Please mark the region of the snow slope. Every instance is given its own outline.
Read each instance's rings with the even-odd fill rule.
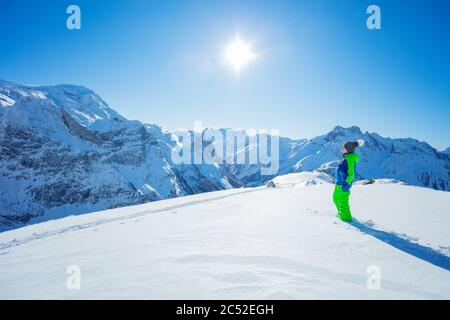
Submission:
[[[244,188],[213,192],[54,220],[0,233],[0,298],[55,298],[70,299],[89,298],[206,299],[264,299],[353,298],[372,299],[391,298],[450,299],[450,240],[448,232],[450,224],[450,193],[383,181],[368,185],[355,185],[352,190],[352,209],[357,220],[351,225],[337,221],[331,199],[333,187],[321,173],[299,173],[276,178],[277,188]],[[78,265],[81,270],[81,290],[68,290],[66,286],[68,265]],[[381,272],[381,289],[367,289],[367,267],[377,265]]]

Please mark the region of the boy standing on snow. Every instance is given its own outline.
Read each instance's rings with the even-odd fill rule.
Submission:
[[[354,152],[355,148],[363,145],[365,141],[361,140],[354,142],[350,141],[345,143],[341,150],[343,154],[343,158],[339,164],[336,171],[336,184],[333,195],[333,200],[338,211],[338,215],[341,220],[349,222],[352,221],[352,217],[349,204],[350,191],[354,177],[356,164],[359,160],[359,156]]]

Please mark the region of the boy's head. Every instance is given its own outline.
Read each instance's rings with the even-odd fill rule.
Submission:
[[[344,144],[341,150],[342,153],[353,153],[356,148],[364,145],[364,140],[360,139],[356,141],[349,141]]]

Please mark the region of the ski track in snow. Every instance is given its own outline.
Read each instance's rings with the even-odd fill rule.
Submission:
[[[178,209],[198,204],[210,202],[248,193],[256,192],[262,190],[260,187],[255,189],[247,190],[201,200],[196,200],[181,204],[175,205],[153,210],[146,210],[128,215],[124,215],[117,217],[105,219],[101,219],[90,222],[74,225],[69,227],[38,233],[34,233],[30,236],[12,240],[0,243],[0,250],[4,250],[13,247],[18,246],[37,240],[71,232],[90,228],[110,223],[138,218],[144,216]],[[5,252],[0,252],[0,255],[5,254]]]

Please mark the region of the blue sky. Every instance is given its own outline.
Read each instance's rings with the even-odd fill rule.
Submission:
[[[242,128],[278,128],[282,135],[295,138],[310,137],[327,132],[338,124],[343,126],[358,125],[364,131],[374,131],[389,137],[412,137],[424,140],[438,148],[448,147],[450,143],[450,2],[446,0],[422,1],[369,1],[359,0],[337,1],[280,1],[186,0],[180,1],[46,0],[42,1],[2,0],[0,14],[0,78],[23,84],[48,84],[71,83],[85,85],[98,93],[115,109],[126,117],[160,125],[165,129],[192,128],[194,120],[202,120],[206,126]],[[223,51],[237,33],[250,44],[259,57],[237,75],[223,61]],[[382,15],[382,30],[373,31],[366,29],[366,7],[371,4],[379,4]],[[80,5],[82,17],[82,30],[70,31],[66,28],[66,8],[71,4]]]

